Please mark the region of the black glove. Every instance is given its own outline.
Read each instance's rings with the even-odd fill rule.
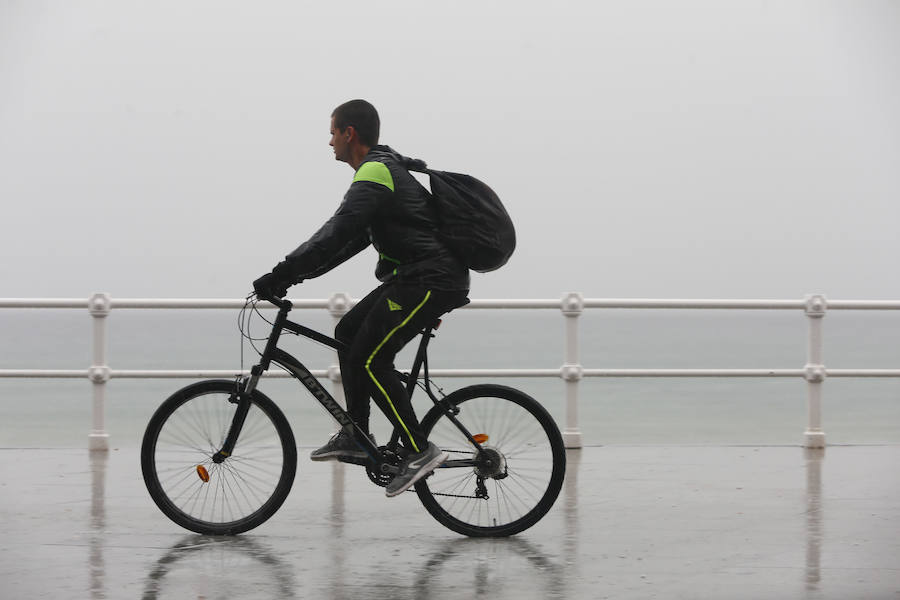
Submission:
[[[263,300],[270,300],[274,298],[283,298],[287,293],[287,289],[290,284],[280,279],[273,273],[267,273],[253,282],[253,288],[259,298]]]

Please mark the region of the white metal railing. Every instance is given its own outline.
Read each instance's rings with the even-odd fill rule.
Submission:
[[[582,447],[582,437],[578,423],[578,391],[580,379],[591,377],[803,377],[807,383],[807,426],[804,434],[806,447],[825,447],[825,435],[821,428],[822,387],[826,377],[900,377],[900,369],[826,369],[823,360],[822,321],[828,310],[900,310],[900,301],[844,300],[828,300],[822,295],[810,295],[800,300],[662,299],[585,299],[580,293],[568,293],[561,299],[493,299],[473,300],[465,309],[557,309],[565,318],[565,348],[563,364],[557,368],[535,369],[434,369],[429,373],[436,377],[557,377],[563,379],[566,392],[564,438],[568,448]],[[716,309],[803,310],[808,322],[807,362],[802,369],[615,369],[585,368],[580,364],[578,348],[578,318],[585,309]],[[219,299],[113,299],[107,294],[98,293],[87,299],[0,299],[0,308],[26,308],[87,309],[93,318],[93,364],[85,369],[0,369],[0,378],[89,378],[93,384],[92,430],[89,436],[89,448],[96,450],[108,450],[108,434],[105,429],[105,384],[112,378],[196,378],[237,376],[248,371],[228,370],[114,370],[108,366],[106,319],[112,309],[241,309],[245,300]],[[345,294],[339,293],[322,300],[293,300],[294,307],[305,309],[327,309],[337,322],[355,302]],[[343,400],[339,368],[334,364],[327,369],[311,371],[315,376],[331,378],[336,398]],[[275,371],[270,375],[288,377],[286,373]]]

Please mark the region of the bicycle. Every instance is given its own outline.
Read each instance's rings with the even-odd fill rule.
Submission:
[[[275,298],[270,301],[279,309],[259,361],[244,377],[202,381],[186,386],[165,400],[150,419],[141,444],[142,475],[151,497],[164,514],[183,528],[207,535],[237,535],[259,526],[277,512],[289,493],[296,473],[297,449],[290,425],[277,405],[257,388],[262,376],[274,363],[295,377],[353,438],[366,451],[367,459],[343,460],[363,466],[372,483],[384,487],[392,480],[406,454],[396,429],[385,446],[378,446],[358,429],[348,414],[298,359],[277,346],[282,334],[288,332],[317,341],[336,350],[343,348],[340,341],[287,319],[293,305],[288,299]],[[534,525],[551,509],[562,487],[566,458],[563,440],[555,421],[543,406],[524,392],[498,384],[476,384],[445,394],[429,378],[427,348],[440,321],[423,330],[410,372],[401,374],[411,397],[416,387],[422,388],[434,404],[420,421],[425,435],[451,457],[413,487],[426,510],[441,524],[460,534],[476,537],[501,537],[516,534]],[[258,299],[250,297],[246,306],[257,312]]]

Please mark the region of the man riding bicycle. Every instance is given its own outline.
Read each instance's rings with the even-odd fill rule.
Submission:
[[[363,100],[353,100],[336,107],[331,116],[331,142],[336,160],[348,163],[355,171],[354,179],[337,211],[316,233],[252,285],[261,299],[285,296],[287,287],[328,272],[372,244],[379,254],[375,274],[382,284],[357,303],[338,323],[334,336],[348,348],[338,353],[348,412],[363,434],[369,435],[369,400],[370,396],[396,429],[409,454],[385,492],[388,497],[399,495],[446,460],[448,455],[425,438],[405,388],[394,368],[394,356],[414,337],[443,314],[468,302],[469,272],[440,239],[436,215],[427,191],[402,165],[402,157],[387,146],[379,145],[380,119],[374,106]],[[352,433],[342,428],[327,444],[311,453],[311,460],[365,459],[367,453],[354,441]]]

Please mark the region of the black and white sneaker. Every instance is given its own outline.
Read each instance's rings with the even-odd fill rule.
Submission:
[[[400,471],[386,487],[386,497],[394,497],[408,489],[419,480],[428,475],[436,468],[446,461],[449,457],[448,453],[444,452],[434,444],[429,442],[428,447],[422,452],[409,455],[400,466]]]
[[[355,440],[352,435],[342,428],[323,446],[311,452],[310,459],[314,461],[339,460],[364,460],[368,458],[368,454]],[[369,434],[370,439],[375,443],[375,439],[373,435]]]

